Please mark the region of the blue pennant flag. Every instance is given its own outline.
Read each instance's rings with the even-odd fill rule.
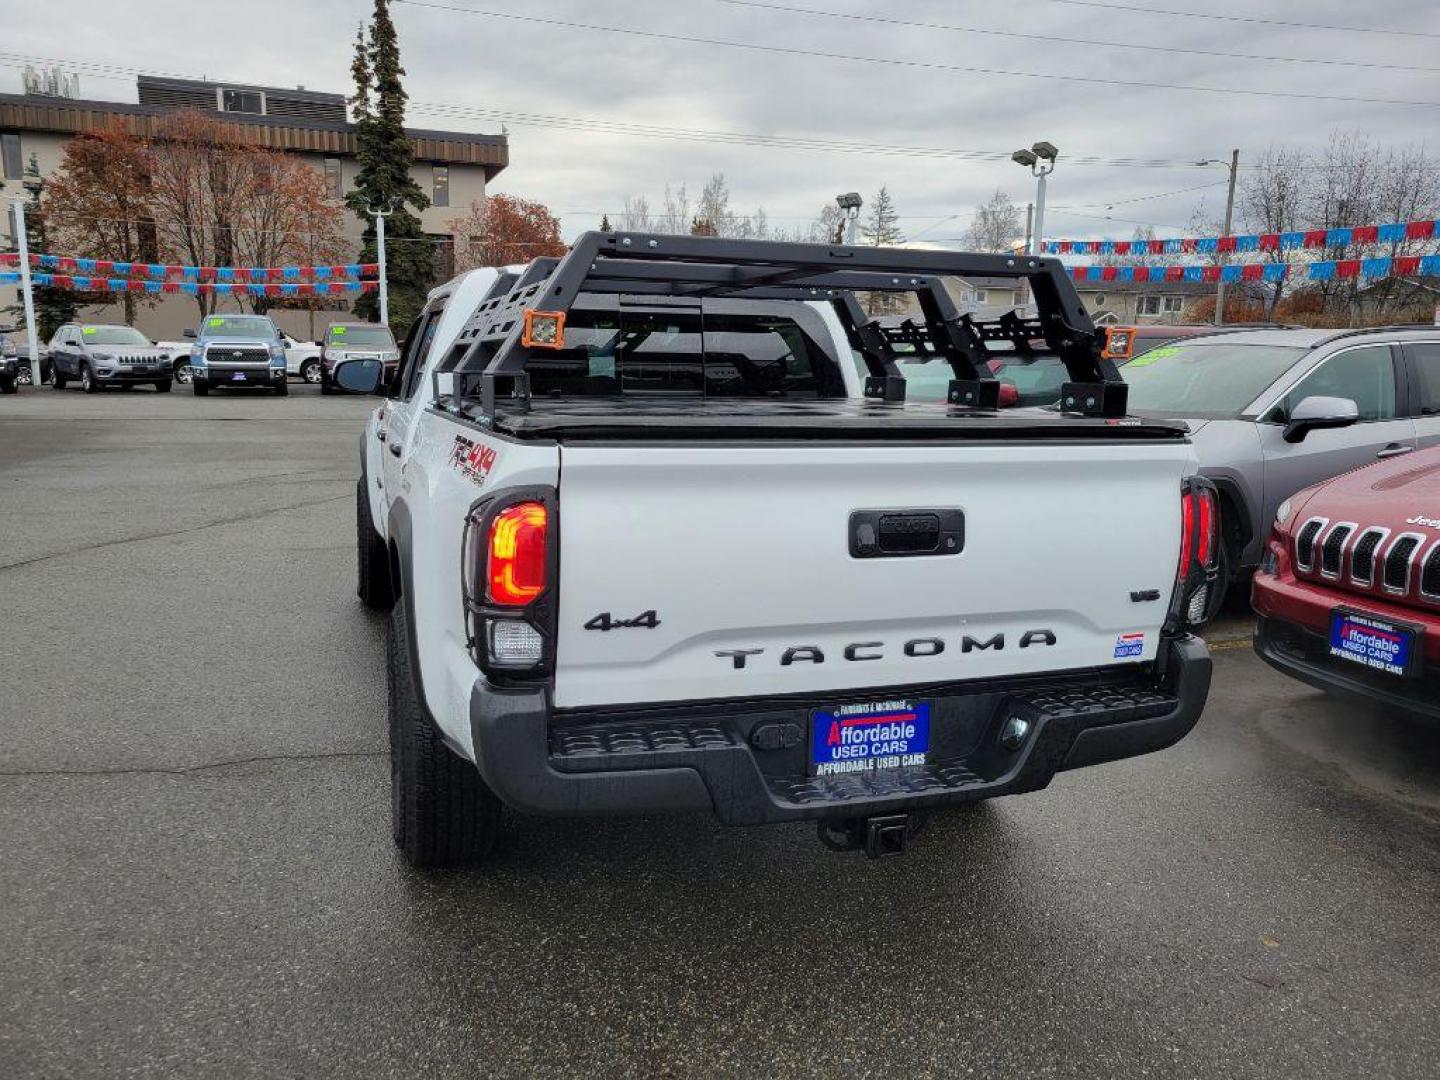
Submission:
[[[88,291],[91,287],[90,278],[87,276],[76,276],[72,278],[72,284],[74,288],[79,291]]]
[[[345,264],[345,270],[346,276],[350,278],[358,279],[360,275],[360,264]]]
[[[78,258],[76,262],[78,270],[85,274],[93,274],[97,267],[95,258]]]
[[[46,273],[34,273],[32,276],[32,284],[39,286],[48,286],[53,284],[53,275]]]
[[[114,262],[113,267],[115,272],[120,275],[127,276],[131,273],[134,264],[129,262]]]
[[[1427,276],[1440,275],[1440,254],[1423,255],[1419,262],[1418,270],[1419,274]]]
[[[147,267],[147,273],[150,278],[157,280],[163,280],[166,275],[166,267],[162,264],[149,264]]]
[[[158,293],[162,292],[164,282],[158,281],[148,281],[144,283],[145,285],[145,291],[148,293]]]
[[[1304,232],[1284,232],[1280,234],[1280,246],[1282,250],[1290,250],[1302,248],[1304,244]]]
[[[265,286],[262,284],[250,284],[248,287],[248,291],[250,295],[263,296],[265,292]]]
[[[1259,250],[1259,236],[1255,234],[1246,234],[1236,236],[1236,252],[1254,252]]]
[[[180,291],[184,294],[193,296],[198,294],[198,284],[193,281],[185,281],[180,283]]]
[[[1184,280],[1188,282],[1203,282],[1204,268],[1199,266],[1189,266],[1184,268]]]
[[[1353,230],[1348,227],[1329,228],[1326,233],[1326,246],[1349,246],[1353,240]]]
[[[282,294],[287,296],[298,295],[299,285],[297,284],[287,284],[289,283],[280,285]]]
[[[1117,273],[1117,279],[1124,282],[1133,282],[1134,278],[1134,268],[1130,266],[1123,266],[1118,268]]]
[[[122,292],[127,290],[128,286],[127,280],[123,278],[109,278],[107,283],[110,290],[116,292]]]
[[[1378,230],[1378,240],[1383,243],[1397,243],[1405,240],[1406,227],[1405,223],[1393,223],[1380,226]]]
[[[218,282],[223,283],[233,283],[235,279],[233,268],[225,267],[221,267],[216,269],[216,277]]]
[[[193,266],[184,266],[182,269],[182,276],[184,281],[191,282],[198,281],[199,273],[199,267]]]
[[[1379,278],[1390,276],[1391,268],[1391,260],[1389,256],[1383,257],[1365,258],[1362,263],[1362,273],[1364,277]]]
[[[1097,281],[1101,280],[1103,271],[1101,267],[1092,265],[1086,268],[1086,281]]]
[[[283,278],[287,281],[298,281],[300,276],[300,268],[297,266],[285,266],[282,271]]]
[[[1329,280],[1334,278],[1336,270],[1336,262],[1327,260],[1312,263],[1309,267],[1308,279],[1316,281]]]
[[[0,271],[0,283],[9,284],[20,283],[20,274],[16,271]]]
[[[1198,240],[1197,245],[1197,252],[1204,254],[1215,254],[1218,250],[1218,238],[1211,237]]]
[[[1227,265],[1222,268],[1221,273],[1221,280],[1227,282],[1239,282],[1243,280],[1243,267],[1240,265]]]
[[[52,255],[41,255],[38,259],[38,265],[43,268],[48,269],[56,269],[59,265],[59,257]]]

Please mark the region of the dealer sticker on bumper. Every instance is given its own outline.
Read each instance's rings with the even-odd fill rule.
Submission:
[[[1386,673],[1404,676],[1410,667],[1415,637],[1411,630],[1386,621],[1347,611],[1335,611],[1332,616],[1330,640],[1330,655],[1336,658],[1349,660]]]
[[[924,765],[928,749],[930,703],[905,700],[895,700],[841,706],[813,711],[811,718],[811,773],[820,776],[867,772],[882,769]]]

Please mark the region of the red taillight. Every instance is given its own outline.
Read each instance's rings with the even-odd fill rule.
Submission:
[[[1196,515],[1195,506],[1196,494],[1187,488],[1182,494],[1182,532],[1177,576],[1181,581],[1186,578],[1191,569],[1192,543]]]
[[[1199,504],[1197,549],[1198,561],[1202,567],[1208,568],[1213,566],[1216,541],[1216,518],[1214,496],[1209,490],[1202,490],[1196,494]]]
[[[547,509],[542,503],[526,502],[510,506],[499,512],[492,521],[489,532],[487,562],[487,597],[493,604],[524,607],[544,592],[547,582]]]

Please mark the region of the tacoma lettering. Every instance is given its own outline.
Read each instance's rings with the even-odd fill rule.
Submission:
[[[879,641],[866,641],[846,644],[841,650],[844,661],[855,662],[879,660],[885,657],[886,643]],[[827,662],[825,652],[815,644],[786,647],[780,654],[779,665],[788,666],[802,662],[820,664]],[[911,639],[903,643],[900,650],[908,658],[925,658],[939,655],[945,651],[946,643],[941,637]],[[1006,637],[1002,631],[982,640],[966,634],[962,638],[961,653],[988,650],[999,651],[1005,649]],[[749,657],[764,654],[764,648],[717,650],[713,654],[720,659],[729,658],[735,670],[747,669]],[[1049,629],[1028,630],[1021,636],[1019,648],[1057,645],[1057,635]]]

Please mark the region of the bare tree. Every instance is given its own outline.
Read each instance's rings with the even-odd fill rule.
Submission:
[[[657,231],[649,206],[648,199],[644,196],[627,196],[624,200],[621,216],[621,231],[638,232],[652,232]]]
[[[1245,173],[1237,186],[1237,211],[1246,229],[1254,233],[1277,233],[1298,231],[1301,227],[1313,176],[1313,163],[1305,151],[1271,146],[1261,157],[1255,168]],[[1270,285],[1266,316],[1273,320],[1277,307],[1285,295],[1289,282],[1283,279]],[[1261,261],[1280,263],[1293,258],[1293,253],[1277,248],[1260,254]]]
[[[1023,225],[1021,212],[1006,193],[997,189],[986,203],[978,205],[966,233],[965,243],[970,250],[989,253],[1003,253],[1012,251],[1015,243],[1023,239]]]

